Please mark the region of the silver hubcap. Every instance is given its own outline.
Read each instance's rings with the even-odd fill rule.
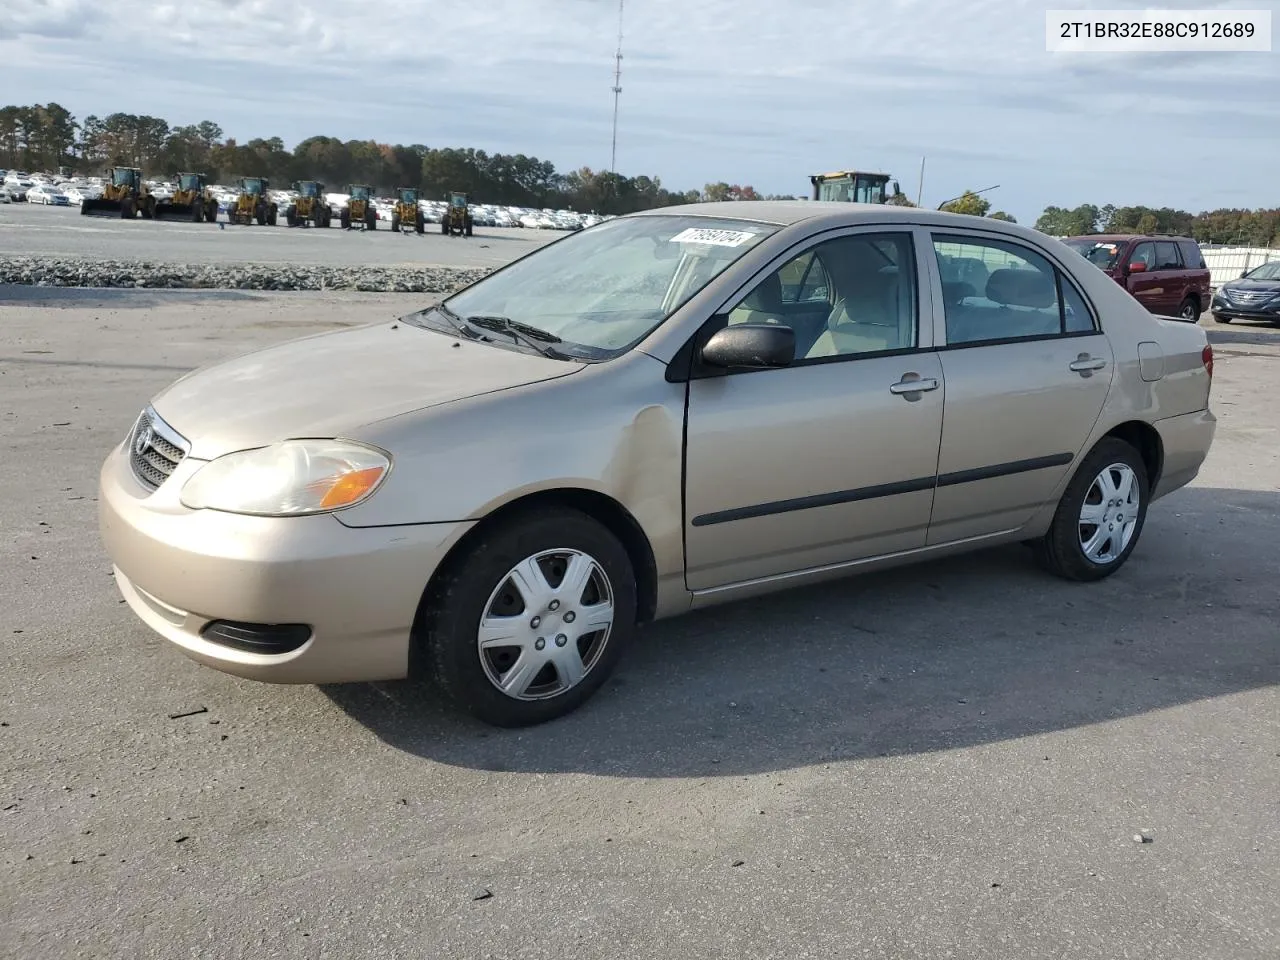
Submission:
[[[509,571],[489,597],[478,631],[478,653],[487,677],[502,693],[519,700],[541,700],[561,695],[581,682],[599,660],[609,640],[614,614],[614,601],[611,585],[601,566],[587,554],[571,549],[554,549],[527,558]]]
[[[1078,529],[1079,542],[1085,557],[1095,564],[1104,565],[1115,561],[1130,544],[1137,524],[1141,493],[1136,473],[1124,463],[1115,463],[1100,471],[1087,492],[1080,515]]]

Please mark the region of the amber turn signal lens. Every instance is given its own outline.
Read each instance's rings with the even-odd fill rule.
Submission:
[[[379,480],[385,471],[383,467],[372,467],[353,471],[343,475],[332,484],[322,498],[320,506],[324,509],[335,509],[357,501],[367,493]]]

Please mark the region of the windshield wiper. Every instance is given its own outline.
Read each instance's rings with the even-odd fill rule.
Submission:
[[[516,341],[531,347],[543,355],[555,359],[568,359],[567,355],[549,345],[563,342],[560,337],[548,331],[501,316],[476,315],[467,317],[462,322],[469,326],[507,333]]]

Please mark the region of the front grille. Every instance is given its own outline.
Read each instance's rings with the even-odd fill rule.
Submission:
[[[157,489],[173,472],[189,451],[189,443],[165,423],[152,408],[148,407],[142,412],[130,433],[127,441],[130,464],[133,473],[140,482],[152,490]]]
[[[1262,302],[1270,299],[1277,295],[1271,292],[1261,292],[1251,291],[1247,292],[1237,291],[1226,291],[1228,298],[1232,301],[1243,305]]]

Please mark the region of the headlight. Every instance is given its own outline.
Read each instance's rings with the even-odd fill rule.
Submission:
[[[240,514],[281,516],[323,513],[355,505],[372,494],[391,467],[389,457],[377,449],[348,441],[328,440],[291,440],[266,447],[223,455],[200,468],[185,484],[179,497],[183,504],[192,509],[211,509]]]

